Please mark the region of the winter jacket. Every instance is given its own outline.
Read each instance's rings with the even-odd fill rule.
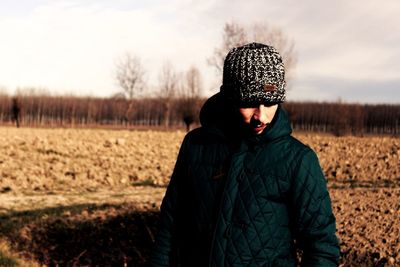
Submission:
[[[201,127],[188,133],[183,141],[173,173],[161,206],[159,230],[150,262],[152,266],[211,266],[215,267],[230,266],[296,266],[296,250],[301,250],[301,266],[337,266],[339,258],[338,241],[335,234],[336,227],[325,179],[316,155],[313,150],[291,136],[291,127],[286,113],[280,105],[274,118],[261,135],[245,137],[239,134],[232,111],[226,107],[218,94],[206,101],[201,112]]]

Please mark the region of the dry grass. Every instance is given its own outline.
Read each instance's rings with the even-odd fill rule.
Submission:
[[[0,128],[1,133],[0,142],[0,174],[2,178],[0,182],[0,190],[4,192],[10,191],[24,193],[50,191],[73,192],[85,190],[90,191],[95,191],[101,188],[123,188],[138,183],[142,183],[147,180],[156,185],[164,184],[173,166],[184,132],[176,132],[129,131],[123,130],[119,131],[72,129],[38,129],[24,128],[20,129],[8,128]]]
[[[164,192],[164,188],[144,187],[136,187],[128,190],[78,194],[39,195],[2,197],[4,210],[0,216],[0,235],[2,240],[8,240],[7,251],[11,250],[20,252],[14,259],[25,259],[23,263],[19,263],[18,266],[28,266],[40,263],[49,266],[65,265],[72,266],[111,266],[127,264],[131,266],[137,266],[144,263],[148,256],[153,239],[158,213],[158,207]]]
[[[0,242],[0,266],[9,267],[20,266],[39,267],[40,265],[34,261],[28,259],[23,257],[24,253],[17,253],[13,251],[9,250],[11,246],[8,241],[2,240]]]

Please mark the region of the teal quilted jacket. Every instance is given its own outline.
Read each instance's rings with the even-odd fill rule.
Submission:
[[[240,137],[234,123],[233,114],[216,95],[208,100],[201,111],[201,127],[188,133],[183,141],[171,179],[161,206],[160,225],[150,262],[151,266],[216,266],[297,266],[337,266],[339,259],[339,246],[335,233],[336,227],[325,179],[316,155],[313,150],[291,136],[291,127],[285,111],[280,105],[272,122],[260,136]],[[301,263],[297,263],[296,250],[301,252]]]

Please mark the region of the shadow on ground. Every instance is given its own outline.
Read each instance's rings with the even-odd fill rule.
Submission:
[[[0,216],[0,235],[12,244],[12,249],[21,253],[23,257],[46,266],[145,266],[152,247],[159,214],[155,207],[147,210],[135,210],[133,206],[123,205],[80,205],[43,209],[21,212],[9,212]],[[386,258],[373,252],[363,251],[357,251],[357,247],[342,253],[342,266],[384,266],[389,262]]]
[[[106,205],[100,206],[84,205],[54,208],[23,212],[10,212],[9,214],[0,216],[0,234],[12,244],[14,250],[23,252],[25,258],[30,258],[37,262],[50,266],[125,266],[144,266],[151,250],[158,217],[158,212],[154,210],[144,211],[138,211],[124,206]]]

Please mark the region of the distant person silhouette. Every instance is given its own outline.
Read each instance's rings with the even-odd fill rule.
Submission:
[[[20,116],[21,108],[20,103],[16,97],[15,96],[12,100],[12,105],[11,109],[12,115],[12,120],[15,121],[17,129],[20,125]]]

